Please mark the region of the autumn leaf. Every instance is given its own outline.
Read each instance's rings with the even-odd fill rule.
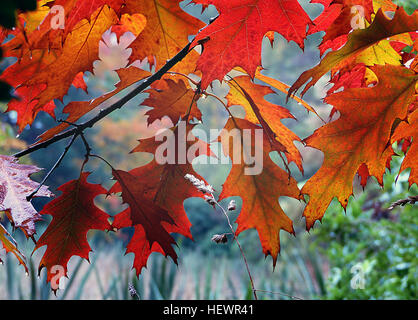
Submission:
[[[130,62],[147,58],[151,66],[156,65],[156,71],[182,49],[188,42],[188,36],[196,34],[204,25],[201,21],[188,14],[180,8],[179,4],[182,0],[164,0],[148,1],[126,0],[126,6],[122,13],[134,14],[139,13],[145,16],[147,23],[145,28],[131,45],[132,51],[130,58]],[[194,71],[195,67],[195,62],[199,55],[195,52],[191,52],[187,58],[176,66],[173,70],[178,70],[186,74]],[[154,56],[156,61],[154,63]]]
[[[56,265],[62,266],[67,274],[67,263],[72,256],[76,255],[89,260],[89,253],[91,249],[87,241],[87,232],[92,229],[101,230],[109,230],[108,214],[97,207],[94,203],[94,199],[99,195],[108,193],[101,185],[88,183],[87,179],[90,173],[84,171],[80,176],[78,180],[71,180],[58,188],[62,193],[59,197],[46,204],[40,214],[53,216],[51,222],[36,244],[34,251],[44,246],[48,246],[40,262],[38,273],[40,273],[43,267],[47,267],[47,281],[49,282],[54,275],[50,269]]]
[[[120,38],[124,33],[129,32],[130,32],[136,37],[143,31],[146,25],[146,18],[141,14],[137,13],[132,15],[126,14],[122,15],[122,16],[118,24],[113,26],[111,30]]]
[[[155,159],[160,156],[157,152],[157,148],[164,149],[161,142],[165,135],[164,131],[151,138],[140,140],[140,144],[131,151],[134,152],[144,152],[154,154],[154,160],[147,165],[133,169],[129,173],[142,179],[142,184],[148,197],[161,207],[167,210],[172,217],[174,221],[178,221],[177,226],[177,232],[191,238],[190,228],[191,224],[188,219],[185,211],[183,205],[184,200],[191,197],[200,197],[201,195],[197,190],[184,179],[185,174],[192,174],[202,180],[204,180],[200,175],[195,172],[191,163],[197,156],[214,156],[207,143],[195,137],[191,132],[193,125],[188,125],[183,131],[177,127],[166,129],[173,132],[174,143],[173,152],[174,163],[161,163],[163,159]],[[184,146],[180,146],[183,135],[188,138]],[[187,154],[182,151],[183,147],[187,152]],[[169,147],[170,143],[165,145]]]
[[[38,51],[33,52],[28,52],[22,57],[20,61],[10,66],[4,71],[0,77],[0,79],[7,81],[12,86],[16,88],[15,93],[16,98],[10,100],[7,111],[17,111],[17,124],[19,127],[19,131],[22,131],[27,125],[32,123],[36,116],[41,111],[46,112],[54,117],[54,113],[55,105],[53,101],[49,102],[43,106],[35,109],[35,107],[38,103],[38,95],[46,88],[46,84],[42,84],[35,86],[30,86],[23,84],[32,78],[33,74],[46,67],[48,63],[52,63],[56,58],[52,52]]]
[[[256,72],[255,78],[261,81],[282,92],[288,95],[288,91],[290,87],[290,86],[276,79],[269,77],[265,75],[260,72],[260,68],[258,68]],[[315,109],[305,101],[295,95],[292,95],[292,99],[296,101],[299,105],[303,106],[307,111],[312,112],[318,116],[319,118],[319,116]]]
[[[97,10],[106,6],[110,7],[119,17],[125,4],[126,0],[91,0],[87,1],[83,0],[56,0],[47,4],[50,7],[57,5],[61,5],[63,7],[66,14],[64,34],[63,38],[65,41],[66,36],[73,31],[78,23],[86,18],[90,23],[92,14]]]
[[[121,190],[121,195],[123,202],[129,205],[127,209],[115,216],[115,219],[112,226],[118,228],[133,226],[135,229],[134,237],[128,245],[127,252],[132,252],[135,254],[134,267],[139,275],[143,266],[145,266],[149,255],[154,251],[159,252],[166,256],[170,256],[176,264],[177,262],[177,255],[172,245],[177,243],[170,234],[170,226],[177,224],[165,209],[161,208],[153,201],[144,197],[144,187],[141,182],[141,178],[135,176],[127,172],[120,170],[113,170],[113,175],[117,182]]]
[[[310,79],[301,94],[303,96],[309,88],[313,86],[322,76],[332,69],[340,69],[349,64],[359,55],[370,47],[375,45],[389,37],[416,30],[418,29],[418,10],[411,15],[407,15],[401,6],[396,11],[393,19],[388,19],[381,10],[378,11],[372,23],[368,28],[355,30],[349,34],[347,43],[339,50],[328,53],[321,61],[318,65],[313,68],[302,73],[301,75],[289,90],[289,96],[295,92],[305,83]]]
[[[151,87],[152,88],[147,91],[150,95],[141,105],[152,106],[154,108],[146,113],[149,117],[148,119],[149,123],[153,123],[156,119],[160,119],[165,115],[169,117],[175,125],[181,116],[182,117],[188,115],[190,119],[196,118],[200,120],[202,115],[196,104],[197,97],[195,97],[194,91],[182,80],[180,79],[176,81],[169,78],[155,82]]]
[[[16,111],[17,115],[17,123],[20,133],[28,125],[32,124],[36,116],[40,111],[45,112],[55,119],[55,103],[51,101],[47,103],[40,108],[35,108],[38,103],[37,96],[46,88],[46,84],[42,84],[38,86],[21,86],[15,90],[15,98],[12,98],[8,105],[7,112]]]
[[[304,212],[307,229],[311,228],[316,220],[321,220],[327,208],[335,196],[345,209],[352,191],[352,182],[356,173],[364,163],[367,167],[369,174],[375,177],[381,185],[382,178],[386,168],[387,159],[394,154],[390,144],[392,127],[396,118],[405,119],[407,115],[408,106],[414,99],[415,87],[418,77],[416,73],[404,67],[387,65],[383,66],[375,65],[372,69],[379,81],[376,86],[369,88],[351,88],[328,96],[325,101],[335,107],[340,114],[340,118],[318,129],[309,137],[305,141],[308,146],[321,150],[324,154],[324,161],[321,167],[314,176],[310,178],[302,188],[302,193],[309,195],[309,202]]]
[[[19,264],[22,264],[25,269],[27,275],[29,271],[28,268],[26,264],[26,257],[18,250],[16,241],[13,238],[9,233],[4,227],[4,226],[0,224],[0,241],[3,247],[7,253],[12,253],[16,257],[19,262]],[[3,263],[3,262],[0,258],[0,262]]]
[[[52,63],[45,68],[36,73],[33,78],[26,82],[27,85],[38,85],[42,83],[46,83],[47,87],[39,96],[38,106],[42,106],[53,99],[60,99],[67,93],[68,89],[76,76],[79,72],[92,71],[94,61],[98,60],[99,42],[103,34],[107,29],[118,21],[115,12],[107,6],[105,6],[94,13],[91,22],[81,21],[74,32],[69,35],[64,44],[62,54]]]
[[[401,166],[400,171],[410,168],[411,170],[409,178],[409,185],[411,186],[415,183],[418,185],[418,127],[418,112],[414,110],[409,116],[407,120],[400,123],[396,129],[392,138],[392,142],[399,141],[405,139],[412,138],[412,141],[403,161]]]
[[[72,83],[72,84],[75,88],[84,89],[82,90],[87,91],[87,86],[84,80],[83,76],[83,72],[81,72],[77,74]]]
[[[288,109],[271,103],[265,100],[265,96],[274,92],[270,87],[254,84],[251,80],[249,76],[238,76],[229,81],[230,90],[227,96],[228,106],[237,105],[243,106],[246,113],[245,119],[255,124],[261,124],[264,130],[266,135],[271,135],[271,139],[276,141],[281,145],[275,150],[285,152],[289,162],[294,162],[303,173],[302,160],[300,153],[294,144],[294,141],[301,141],[299,137],[284,125],[281,122],[282,119],[295,119]],[[250,102],[242,89],[251,97],[256,105],[255,108]],[[272,132],[268,133],[270,129]]]
[[[271,255],[273,259],[273,265],[276,265],[277,256],[280,250],[280,241],[279,236],[280,230],[284,230],[294,235],[293,224],[291,220],[285,213],[279,204],[278,199],[283,196],[299,199],[300,193],[296,181],[272,161],[268,153],[272,151],[270,143],[264,134],[262,140],[252,143],[250,147],[242,148],[241,158],[254,156],[258,152],[262,152],[262,170],[260,174],[256,175],[251,175],[246,172],[246,165],[243,160],[240,163],[232,164],[232,169],[224,184],[220,196],[220,200],[233,196],[240,196],[243,202],[241,211],[236,221],[238,225],[237,234],[248,229],[255,228],[258,232],[263,250],[265,255]],[[225,127],[226,131],[222,132],[220,137],[225,155],[234,155],[233,146],[229,144],[229,138],[225,135],[229,133],[233,136],[238,135],[243,136],[243,130],[247,129],[251,130],[251,142],[256,141],[255,131],[261,128],[246,120],[234,118],[235,120],[229,119]]]
[[[28,177],[34,173],[38,172],[40,169],[32,165],[28,165],[18,164],[17,159],[11,156],[0,155],[0,211],[9,211],[8,217],[11,219],[11,223],[17,228],[21,228],[28,237],[35,235],[35,222],[41,219],[40,214],[36,211],[31,202],[27,201],[26,197],[38,188],[39,184]],[[53,195],[46,186],[42,186],[36,194],[39,197],[50,197]]]
[[[250,0],[244,2],[240,0],[194,0],[196,4],[201,4],[205,7],[211,4],[219,10],[219,17],[200,32],[194,40],[192,45],[196,45],[204,40],[203,51],[197,65],[197,69],[202,71],[202,88],[206,88],[213,80],[222,81],[224,76],[235,67],[242,67],[253,79],[257,68],[261,63],[261,48],[263,36],[270,31],[276,31],[289,41],[293,40],[303,49],[306,36],[306,27],[311,24],[311,20],[296,0]]]

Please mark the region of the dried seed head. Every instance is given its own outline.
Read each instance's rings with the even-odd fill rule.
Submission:
[[[134,298],[134,297],[138,297],[137,291],[136,290],[132,284],[130,283],[128,287],[129,292],[130,296]]]
[[[236,210],[236,204],[235,200],[231,200],[228,206],[228,211],[232,211]]]
[[[220,235],[216,234],[212,236],[211,240],[218,244],[221,243],[227,243],[228,239],[226,234],[222,234]]]
[[[216,203],[215,199],[211,196],[209,196],[205,195],[204,197],[205,201],[211,205],[215,205]]]
[[[203,193],[213,193],[214,191],[213,187],[210,185],[206,185],[204,181],[202,180],[200,180],[193,175],[191,174],[186,174],[184,177],[184,178],[192,183],[197,189],[198,190]]]

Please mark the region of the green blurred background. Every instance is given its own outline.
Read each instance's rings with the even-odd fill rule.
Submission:
[[[418,211],[416,206],[398,207],[391,211],[387,209],[392,202],[410,195],[418,195],[417,185],[408,190],[408,171],[398,174],[403,152],[397,147],[399,156],[392,160],[392,172],[386,172],[384,189],[380,187],[374,178],[369,179],[367,187],[363,191],[356,177],[353,185],[355,191],[345,212],[336,201],[331,204],[323,220],[308,234],[305,230],[302,217],[303,204],[293,199],[281,197],[278,201],[295,223],[296,237],[281,232],[281,253],[274,271],[270,257],[264,258],[256,230],[243,232],[239,238],[249,262],[257,289],[276,293],[258,292],[259,299],[289,299],[293,296],[304,299],[417,299],[417,263]],[[28,261],[30,272],[28,277],[12,255],[7,255],[0,269],[0,299],[131,299],[127,285],[133,284],[142,299],[252,299],[252,292],[240,252],[234,243],[219,245],[211,241],[212,235],[229,231],[223,213],[216,211],[202,199],[194,198],[185,201],[184,206],[191,222],[195,242],[177,236],[179,260],[179,266],[155,253],[138,279],[132,269],[133,254],[124,255],[124,248],[133,232],[127,228],[116,233],[89,231],[88,238],[93,251],[90,255],[90,263],[77,257],[71,259],[69,265],[69,278],[64,289],[53,295],[45,280],[45,269],[38,279],[37,268],[45,247],[31,255],[34,244],[19,231],[13,233]],[[120,169],[128,170],[151,161],[148,154],[128,154],[140,138],[146,137],[157,128],[166,125],[168,120],[156,121],[149,129],[144,114],[149,108],[140,105],[148,94],[142,94],[88,131],[86,135],[95,153],[100,154]],[[129,54],[123,45],[129,42],[129,37],[118,40],[109,33],[101,45],[100,60],[95,62],[93,73],[84,74],[89,92],[71,87],[63,102],[57,101],[57,119],[64,118],[60,110],[71,101],[89,100],[113,89],[119,78],[113,70],[125,66]],[[293,43],[289,43],[277,34],[273,48],[265,38],[263,45],[262,60],[265,74],[290,84],[305,70],[318,63],[319,53],[316,47],[321,41],[321,33],[308,37],[304,53]],[[54,119],[41,113],[31,127],[26,129],[17,137],[14,112],[0,114],[0,154],[11,154],[22,149],[47,128],[54,126]],[[308,113],[295,102],[286,103],[284,93],[265,97],[269,101],[289,108],[299,121],[287,120],[282,122],[304,139],[322,124],[314,115]],[[52,190],[69,180],[77,177],[85,149],[81,143],[76,143],[62,164],[47,183]],[[228,116],[215,100],[208,98],[197,103],[203,115],[202,129],[222,128]],[[304,177],[294,166],[290,167],[301,186],[321,165],[323,157],[321,152],[299,145],[304,158]],[[47,169],[53,165],[67,142],[63,142],[21,159]],[[230,170],[230,165],[214,166],[195,165],[195,169],[219,191]],[[320,102],[325,92],[326,79],[322,79],[304,98],[326,119],[331,107]],[[91,159],[86,170],[92,171],[90,182],[112,186],[111,172],[101,163]],[[120,199],[114,197],[105,203],[100,197],[96,202],[114,215],[121,210]],[[217,13],[213,7],[201,14],[199,7],[188,6],[184,9],[206,22]],[[322,6],[300,1],[313,19],[321,12]],[[212,91],[224,97],[229,88],[216,82]],[[410,13],[417,7],[414,0],[397,1],[405,5]],[[360,276],[364,278],[361,288],[353,289],[352,282]],[[36,208],[41,209],[46,200],[35,199]],[[13,60],[1,61],[0,69],[4,70]],[[42,222],[37,225],[41,235],[47,224]],[[234,220],[239,212],[239,207],[237,211],[229,215]],[[12,232],[6,218],[1,221]],[[44,172],[33,177],[38,180],[42,178]],[[230,199],[225,199],[221,204],[226,206]],[[233,112],[241,113],[238,106]],[[235,198],[240,207],[240,198]]]

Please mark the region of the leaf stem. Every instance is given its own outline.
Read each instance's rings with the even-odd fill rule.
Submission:
[[[238,246],[241,252],[246,268],[250,281],[253,293],[255,300],[259,300],[258,299],[253,279],[252,275],[250,271],[247,259],[240,243],[238,239],[235,231],[232,225],[228,215],[226,211],[216,200],[212,192],[211,195],[216,205],[221,209],[227,220],[229,227]]]

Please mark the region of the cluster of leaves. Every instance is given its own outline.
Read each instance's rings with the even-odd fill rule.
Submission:
[[[82,131],[103,117],[93,118],[89,122],[68,129],[82,117],[123,90],[144,80],[149,96],[142,104],[154,108],[147,112],[149,123],[168,115],[174,124],[169,130],[179,136],[177,124],[180,119],[188,123],[186,130],[190,134],[201,114],[196,101],[205,97],[216,98],[231,116],[225,126],[227,130],[263,129],[263,171],[257,176],[244,175],[245,164],[234,164],[218,199],[239,195],[243,203],[237,222],[237,234],[251,228],[258,230],[263,252],[272,256],[274,265],[280,249],[279,230],[294,233],[292,221],[279,205],[278,198],[284,196],[308,201],[304,214],[308,231],[320,219],[335,196],[345,208],[352,193],[353,178],[358,174],[364,186],[372,175],[382,184],[384,173],[393,155],[392,143],[402,140],[407,153],[401,169],[411,168],[409,184],[418,183],[416,160],[418,147],[416,140],[418,117],[416,98],[418,62],[417,49],[418,10],[410,15],[388,0],[314,0],[324,6],[322,14],[312,21],[297,0],[193,0],[204,9],[214,4],[220,15],[207,26],[181,9],[178,0],[147,1],[143,0],[39,0],[37,11],[19,14],[16,29],[2,31],[4,56],[17,59],[0,77],[11,84],[19,98],[9,102],[7,111],[16,111],[19,131],[31,124],[41,110],[55,118],[55,99],[63,99],[71,85],[86,89],[82,74],[92,70],[93,62],[98,59],[99,42],[104,32],[110,29],[120,36],[127,31],[134,34],[128,66],[117,70],[120,80],[115,90],[92,101],[72,102],[65,107],[66,121],[44,132],[30,151],[72,135],[69,147],[76,138],[81,137],[86,146],[86,162],[93,156]],[[37,190],[36,196],[52,196],[47,188],[30,181],[27,176],[36,168],[18,165],[13,157],[1,156],[0,203],[15,227],[21,228],[27,236],[33,236],[35,223],[42,215],[52,215],[52,221],[37,243],[35,250],[45,245],[47,249],[39,265],[48,269],[48,281],[52,278],[51,267],[58,264],[65,267],[71,256],[76,255],[88,259],[90,248],[86,236],[89,229],[110,230],[133,227],[135,232],[126,249],[135,254],[134,267],[139,274],[153,251],[177,260],[172,232],[192,238],[189,221],[183,206],[184,199],[202,196],[183,176],[190,173],[202,180],[190,163],[159,165],[156,160],[127,172],[111,167],[115,185],[108,191],[100,185],[87,182],[88,174],[81,169],[80,177],[60,187],[61,195],[47,204],[39,215],[30,204],[27,196]],[[303,73],[291,87],[262,74],[261,59],[261,44],[265,36],[273,43],[275,31],[303,49],[306,36],[321,31],[326,32],[319,49],[323,57],[317,66]],[[282,124],[281,120],[295,118],[287,108],[267,102],[264,96],[279,91],[296,100],[311,113],[316,111],[294,93],[306,83],[302,95],[329,71],[333,85],[327,92],[325,102],[334,106],[329,118],[339,118],[322,126],[309,137],[303,140]],[[292,161],[303,174],[302,156],[295,145],[295,140],[324,152],[324,163],[317,173],[300,190],[288,167]],[[121,193],[122,202],[128,206],[110,222],[110,216],[94,204],[95,196]],[[230,89],[224,101],[206,90],[216,80],[226,83]],[[62,28],[50,28],[55,17],[49,9],[56,5],[62,6],[66,25]],[[159,144],[154,137],[142,141],[132,152],[154,153]],[[194,156],[213,156],[207,143],[201,140]],[[240,104],[246,112],[243,120],[233,116],[229,107]],[[154,74],[131,64],[144,59],[157,70]],[[283,161],[284,170],[270,159],[270,152],[277,152]],[[364,17],[351,9],[358,4],[364,9]],[[106,115],[124,104],[117,103],[102,113]],[[232,155],[231,146],[224,144],[223,153]],[[253,150],[240,150],[244,159]],[[195,36],[192,42],[187,41],[190,34]],[[365,28],[351,30],[359,24]],[[170,67],[174,73],[166,75]]]

